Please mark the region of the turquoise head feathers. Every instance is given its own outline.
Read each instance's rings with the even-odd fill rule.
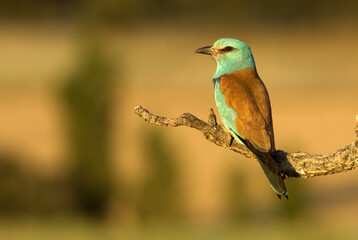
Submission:
[[[212,46],[203,47],[196,50],[196,53],[207,54],[213,56],[217,63],[217,69],[214,78],[217,78],[224,74],[228,74],[248,68],[255,69],[255,63],[250,49],[248,45],[242,41],[230,38],[221,38],[215,42]]]

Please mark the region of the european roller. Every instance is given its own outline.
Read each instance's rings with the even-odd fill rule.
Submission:
[[[212,46],[208,46],[197,49],[196,53],[206,54],[211,56],[216,60],[217,68],[213,78],[213,82],[215,91],[215,99],[219,114],[226,129],[237,142],[246,145],[255,155],[272,188],[280,199],[282,195],[288,198],[288,194],[284,183],[284,179],[280,174],[277,164],[273,156],[275,152],[275,145],[271,109],[269,97],[266,87],[258,75],[252,53],[248,45],[239,40],[228,38],[223,38],[216,41]]]

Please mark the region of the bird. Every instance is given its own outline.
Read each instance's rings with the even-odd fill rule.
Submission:
[[[216,60],[217,66],[213,79],[215,95],[215,100],[219,113],[221,119],[226,130],[238,143],[243,144],[251,151],[253,152],[272,188],[279,198],[284,195],[288,200],[288,192],[284,183],[285,175],[281,174],[274,156],[276,151],[275,146],[272,116],[271,106],[268,92],[263,82],[258,75],[255,62],[250,47],[242,41],[231,38],[221,38],[212,45],[199,48],[194,52],[209,55]]]

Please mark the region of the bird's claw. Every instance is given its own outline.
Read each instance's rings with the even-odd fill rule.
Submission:
[[[234,139],[235,138],[230,135],[231,137],[229,145],[229,147],[231,147],[233,143]]]
[[[230,139],[229,145],[227,146],[231,147],[233,143],[234,139],[234,138],[231,134],[226,128],[226,127],[222,125],[222,127],[229,137]]]

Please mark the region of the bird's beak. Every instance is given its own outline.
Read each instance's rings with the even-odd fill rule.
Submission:
[[[195,53],[197,53],[209,55],[214,55],[216,54],[216,50],[211,47],[213,46],[208,46],[200,48],[196,50],[195,49]]]

